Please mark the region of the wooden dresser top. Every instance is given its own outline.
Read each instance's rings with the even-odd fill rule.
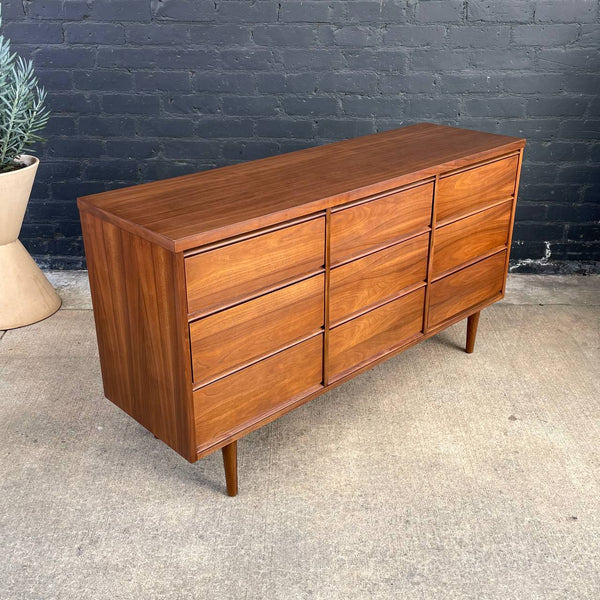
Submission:
[[[80,210],[89,211],[131,232],[173,251],[182,251],[244,233],[397,187],[522,148],[526,144],[523,139],[425,123],[231,166],[87,196],[77,199]]]

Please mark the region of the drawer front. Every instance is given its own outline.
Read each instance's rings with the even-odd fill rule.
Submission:
[[[437,229],[435,233],[432,269],[432,276],[435,277],[446,270],[457,266],[499,247],[507,244],[509,232],[512,205],[512,201],[502,204]]]
[[[488,258],[439,280],[431,285],[429,308],[428,328],[434,327],[465,310],[475,306],[500,294],[503,286],[505,275],[505,264],[507,251],[505,250]]]
[[[194,392],[194,407],[196,438],[196,445],[200,447],[208,446],[230,434],[269,416],[295,399],[319,389],[322,385],[322,360],[323,336],[321,334],[206,386]]]
[[[454,218],[496,202],[509,199],[514,192],[518,165],[518,156],[513,156],[440,179],[436,194],[436,219],[438,223],[445,220]]]
[[[296,277],[316,271],[324,266],[325,222],[324,216],[315,219],[191,256],[185,259],[188,306],[188,313],[208,312],[254,295],[264,290]]]
[[[196,321],[190,324],[190,335],[194,382],[206,381],[248,362],[275,351],[315,332],[322,328],[324,319],[324,275],[318,275],[247,302]]]
[[[331,263],[335,264],[352,257],[360,255],[376,247],[391,243],[407,235],[430,226],[433,184],[429,183],[348,208],[333,212],[331,216]]]
[[[332,269],[330,276],[330,322],[334,323],[366,308],[379,303],[395,295],[404,288],[419,283],[426,278],[429,237],[429,233],[374,253],[365,257]]]
[[[401,344],[422,331],[425,289],[420,289],[405,296],[332,329],[329,335],[329,368],[332,378],[342,375],[354,368]]]

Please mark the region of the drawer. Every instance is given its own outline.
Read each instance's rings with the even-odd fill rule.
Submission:
[[[323,334],[319,335],[195,391],[193,396],[196,439],[197,447],[209,446],[220,439],[264,419],[297,399],[322,387],[322,364]]]
[[[357,260],[342,265],[331,270],[330,279],[330,322],[334,323],[366,308],[379,303],[398,294],[403,289],[426,279],[429,238],[429,232],[410,240],[384,249]]]
[[[243,364],[280,349],[322,328],[324,319],[324,275],[319,275],[201,319],[190,324],[190,338],[194,381],[201,382],[214,378]]]
[[[208,312],[258,294],[263,291],[286,281],[321,269],[324,265],[325,221],[324,216],[315,219],[273,231],[185,258],[185,262],[188,308],[188,313]]]
[[[388,195],[378,199],[333,212],[331,216],[331,263],[335,264],[352,257],[361,255],[376,247],[392,243],[396,240],[430,226],[433,188],[434,184],[430,183]]]
[[[331,330],[329,336],[329,367],[330,379],[338,377],[355,368],[402,344],[422,332],[425,290],[422,288],[343,324]]]
[[[436,219],[438,223],[448,219],[456,218],[499,201],[508,200],[514,194],[518,164],[518,156],[513,156],[508,158],[500,160],[453,175],[441,178],[438,184],[436,195]]]
[[[488,258],[439,280],[431,285],[429,307],[428,329],[432,328],[442,323],[446,320],[468,309],[497,296],[501,293],[505,277],[505,271],[507,250],[505,250]]]
[[[512,200],[476,214],[444,226],[435,231],[433,260],[432,265],[432,278],[449,269],[460,265],[492,250],[506,245],[508,240],[512,204]]]

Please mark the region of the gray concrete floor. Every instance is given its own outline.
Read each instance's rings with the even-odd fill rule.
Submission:
[[[475,354],[462,353],[465,325],[460,323],[243,439],[240,443],[240,495],[234,499],[225,496],[221,460],[218,452],[191,466],[103,397],[87,282],[83,273],[50,273],[64,301],[63,309],[44,322],[5,333],[0,343],[0,598],[5,599],[316,599],[594,599],[600,597],[600,360],[600,277],[511,275],[507,299],[483,312]]]

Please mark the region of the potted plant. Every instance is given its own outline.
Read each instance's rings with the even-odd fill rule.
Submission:
[[[31,61],[25,61],[11,53],[9,41],[0,34],[0,330],[10,329],[33,323],[50,316],[60,307],[61,301],[49,282],[18,239],[19,234],[39,162],[36,157],[24,154],[34,142],[43,141],[37,134],[47,124],[49,113],[44,106],[46,95],[44,89],[38,86]],[[0,12],[0,27],[2,22]]]

